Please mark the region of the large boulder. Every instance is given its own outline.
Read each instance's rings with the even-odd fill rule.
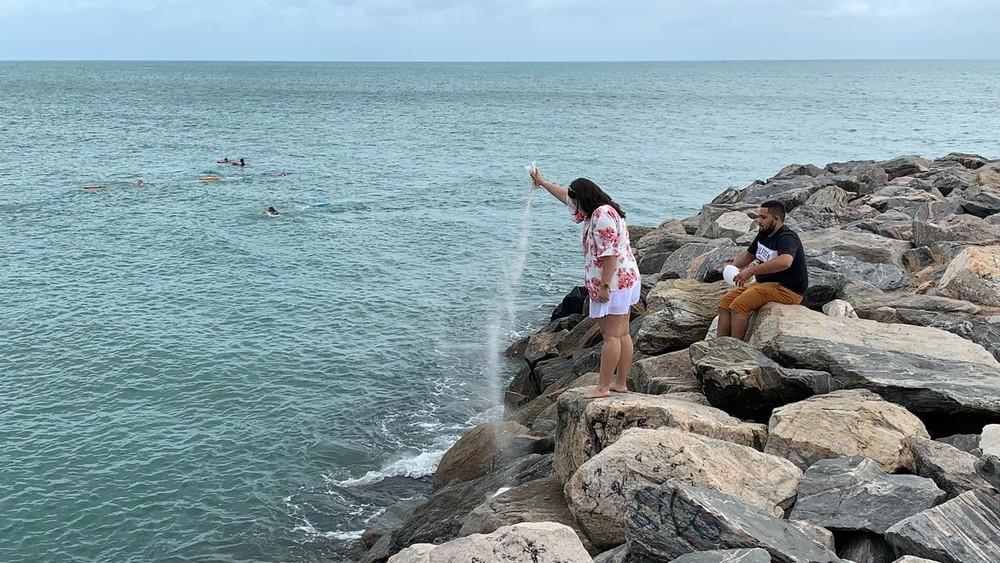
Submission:
[[[699,267],[704,260],[704,256],[721,245],[712,243],[687,243],[668,256],[661,267],[660,274],[660,280],[684,278],[694,279]]]
[[[1000,186],[1000,161],[991,161],[986,163],[981,167],[977,169],[975,180],[978,185],[989,186]]]
[[[553,311],[551,315],[551,320],[555,320],[564,317],[575,314],[585,315],[584,307],[588,294],[585,286],[577,286],[565,295],[560,303]]]
[[[689,348],[691,360],[711,404],[737,416],[757,420],[767,420],[774,408],[785,404],[803,399],[818,393],[826,393],[842,387],[828,373],[819,371],[790,369],[785,368],[745,342],[729,337],[724,337],[713,340],[695,343]]]
[[[706,243],[711,241],[703,237],[687,234],[681,222],[673,221],[665,224],[641,238],[634,246],[640,272],[644,275],[659,272],[665,260],[675,251],[682,246],[689,243]],[[719,239],[723,242],[730,239]]]
[[[725,212],[711,220],[702,210],[702,223],[695,235],[712,239],[725,238],[735,240],[756,228],[756,221],[745,211],[734,210]],[[752,205],[747,209],[755,209]]]
[[[529,429],[513,421],[487,422],[475,427],[462,436],[443,456],[434,475],[434,488],[438,489],[454,481],[469,481],[483,476],[504,463],[505,459],[509,460],[531,451],[524,451],[524,447],[530,448],[527,442],[535,442],[527,437]]]
[[[896,210],[890,210],[873,217],[856,222],[851,224],[850,227],[873,233],[888,238],[908,241],[912,239],[912,228],[913,220],[910,215],[902,211]]]
[[[624,542],[624,521],[628,514],[628,506],[636,490],[648,485],[657,485],[670,478],[731,494],[779,518],[792,503],[801,471],[788,461],[741,445],[671,428],[647,429],[632,428],[624,432],[617,441],[579,467],[567,483],[565,490],[568,503],[582,529],[598,549],[611,547]]]
[[[634,363],[629,375],[634,382],[634,390],[651,395],[701,391],[701,384],[695,372],[688,349],[672,352],[647,358]]]
[[[745,548],[743,549],[717,550],[700,551],[688,553],[672,560],[670,563],[772,563],[771,555],[765,550],[760,548]],[[622,549],[627,551],[627,543]]]
[[[976,154],[953,152],[934,160],[939,161],[950,161],[959,163],[965,168],[974,170],[980,168],[990,160],[978,154]]]
[[[699,281],[704,282],[716,282],[723,279],[722,272],[726,265],[730,264],[737,256],[744,252],[745,246],[730,244],[728,245],[721,245],[707,253],[692,263],[692,268],[696,267],[693,277]]]
[[[892,239],[870,233],[847,231],[839,229],[825,229],[800,233],[800,238],[805,250],[813,252],[835,252],[839,255],[852,257],[863,262],[901,265],[902,255],[911,248],[910,242]]]
[[[890,526],[910,516],[934,506],[945,499],[946,493],[937,487],[933,480],[911,475],[888,475],[872,460],[860,456],[819,460],[806,471],[799,483],[797,499],[789,518],[802,520],[836,531],[864,531],[881,534]]]
[[[766,550],[777,562],[839,562],[839,557],[788,521],[775,517],[759,507],[752,505],[733,495],[671,479],[660,486],[646,486],[636,490],[634,508],[627,519],[628,533],[627,552],[630,561],[668,561],[674,558],[699,551],[715,549],[758,548]]]
[[[525,522],[555,522],[574,528],[587,550],[593,552],[593,548],[579,529],[567,506],[563,491],[563,484],[555,475],[547,478],[525,483],[490,498],[472,510],[464,520],[459,535],[464,536],[472,534],[489,534],[502,527]]]
[[[975,468],[978,474],[994,488],[1000,491],[1000,425],[995,424],[985,426],[980,440],[981,458],[975,462]]]
[[[950,444],[925,438],[914,437],[909,440],[908,444],[913,454],[916,474],[922,477],[930,478],[942,489],[946,492],[949,498],[953,498],[967,491],[982,488],[988,488],[989,484],[977,474],[975,467],[977,457],[967,452],[959,450]]]
[[[837,186],[827,186],[817,191],[810,196],[805,204],[820,208],[833,209],[840,209],[846,207],[853,197],[851,193]]]
[[[913,155],[907,155],[898,157],[878,163],[888,176],[889,180],[904,176],[909,176],[930,171],[930,161],[921,157]]]
[[[490,534],[477,534],[451,541],[441,545],[421,544],[410,546],[388,560],[392,563],[464,563],[480,561],[530,561],[534,563],[590,563],[592,559],[571,528],[562,524],[551,522],[532,522],[503,527]]]
[[[824,269],[844,276],[848,278],[862,279],[884,291],[889,291],[908,287],[912,284],[907,274],[900,266],[882,263],[876,264],[862,261],[850,256],[844,255],[836,251],[821,252],[810,248],[806,253],[808,265]]]
[[[947,242],[958,242],[966,244],[1000,244],[1000,227],[996,226],[981,218],[967,214],[948,216],[936,222],[923,221],[915,220],[913,224],[913,244],[918,247],[923,246],[930,246],[936,243]]]
[[[642,324],[636,340],[636,347],[645,354],[655,355],[686,348],[693,343],[702,339],[717,313],[720,299],[731,287],[725,282],[706,284],[691,280],[667,280],[658,282],[647,296],[647,312],[642,319]]]
[[[421,505],[427,501],[427,497],[419,496],[412,499],[401,501],[387,507],[384,512],[368,524],[361,539],[369,549],[382,537],[400,528],[405,521]]]
[[[838,556],[847,561],[870,563],[892,563],[895,558],[892,547],[879,535],[861,532],[846,534],[840,539],[837,551]]]
[[[758,311],[749,342],[783,365],[796,368],[826,371],[848,388],[860,387],[869,389],[917,414],[947,417],[960,412],[986,418],[1000,418],[1000,364],[983,347],[946,332],[931,328],[828,316],[800,307],[770,304]]]
[[[967,213],[984,218],[1000,212],[1000,185],[975,185],[963,191],[960,199],[963,210]]]
[[[876,394],[862,389],[836,391],[825,395],[820,395],[775,409],[768,425],[769,431],[765,452],[787,458],[804,470],[821,459],[849,456],[864,456],[878,463],[885,471],[913,470],[913,457],[906,440],[911,436],[930,437],[920,419],[899,406],[884,400]]]
[[[962,251],[949,265],[938,286],[939,290],[948,296],[985,306],[1000,307],[1000,245],[983,247],[971,246]]]
[[[903,520],[888,529],[884,536],[897,552],[928,558],[943,563],[995,563],[1000,552],[1000,500],[995,493],[982,490],[974,490]]]
[[[615,394],[608,398],[586,399],[582,396],[590,388],[580,388],[567,391],[558,398],[558,416],[559,424],[556,437],[556,457],[554,461],[556,472],[565,482],[586,461],[612,444],[629,428],[674,428],[759,449],[763,448],[766,438],[766,428],[763,424],[745,423],[716,408],[664,395],[646,395],[637,393]]]
[[[782,202],[789,211],[805,203],[811,195],[821,188],[832,183],[825,181],[823,177],[813,178],[809,176],[794,176],[769,181],[765,183],[755,182],[741,191],[737,197],[738,202],[758,205],[768,200],[777,200]]]
[[[552,475],[552,455],[532,454],[516,460],[505,469],[470,481],[456,481],[434,492],[427,502],[417,507],[401,527],[391,534],[389,553],[394,553],[414,543],[440,543],[457,537],[466,515],[502,487],[511,487]]]

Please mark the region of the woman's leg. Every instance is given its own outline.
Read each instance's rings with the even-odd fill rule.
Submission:
[[[621,340],[615,331],[615,319],[619,315],[608,315],[597,319],[603,340],[599,377],[597,389],[582,396],[586,398],[606,397],[610,395],[611,381],[620,358],[621,352]]]
[[[616,331],[619,336],[620,342],[620,355],[616,371],[616,378],[610,389],[615,392],[628,393],[627,382],[634,354],[634,345],[629,330],[629,326],[630,314],[615,315],[617,319]]]

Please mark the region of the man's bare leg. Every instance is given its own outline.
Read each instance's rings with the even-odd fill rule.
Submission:
[[[743,340],[748,327],[749,316],[744,316],[734,312],[732,314],[732,337],[741,340]]]
[[[732,321],[731,316],[731,312],[727,309],[720,308],[718,312],[719,316],[719,320],[717,328],[717,337],[724,337],[731,336],[731,325]]]

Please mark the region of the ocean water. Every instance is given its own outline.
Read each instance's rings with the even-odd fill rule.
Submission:
[[[1000,157],[1000,61],[789,62],[510,64],[0,63],[0,561],[311,561],[344,559],[367,521],[396,497],[420,493],[442,452],[469,426],[496,414],[490,397],[517,366],[494,360],[489,327],[505,343],[543,324],[551,308],[579,278],[578,228],[544,192],[535,192],[522,279],[511,288],[529,188],[523,166],[534,159],[549,178],[565,183],[580,175],[595,179],[621,203],[633,225],[689,215],[728,185],[745,185],[788,164],[965,151]],[[214,163],[224,155],[248,161],[244,169]],[[205,174],[220,174],[220,182],[199,182]],[[102,182],[106,189],[85,191],[89,182]]]

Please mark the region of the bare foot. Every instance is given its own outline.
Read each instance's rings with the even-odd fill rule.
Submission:
[[[630,392],[626,386],[619,386],[613,385],[610,387],[610,391],[618,393],[628,393]]]
[[[596,391],[589,392],[582,395],[583,398],[588,399],[601,398],[610,396],[610,391],[602,391],[599,389],[594,390]]]

